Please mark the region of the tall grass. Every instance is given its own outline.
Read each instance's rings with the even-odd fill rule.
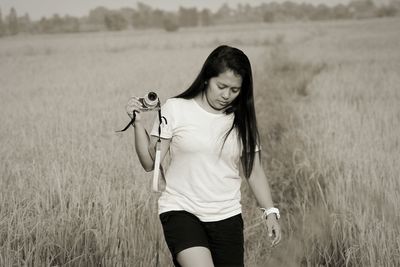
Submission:
[[[398,84],[400,77],[399,52],[393,48],[399,42],[398,35],[391,34],[398,31],[395,20],[360,25],[359,30],[351,35],[342,29],[336,29],[329,31],[317,42],[310,45],[314,48],[315,44],[327,44],[313,52],[320,57],[310,60],[309,44],[295,48],[292,52],[293,57],[309,63],[296,69],[297,63],[288,65],[302,74],[290,73],[286,76],[285,81],[296,80],[298,76],[303,77],[310,71],[317,74],[312,80],[307,79],[306,87],[291,86],[289,82],[284,82],[293,90],[285,90],[286,86],[279,87],[286,92],[295,91],[286,95],[283,109],[292,111],[292,118],[269,129],[270,134],[278,132],[284,144],[277,147],[281,150],[290,152],[282,158],[286,160],[286,166],[275,159],[283,152],[275,152],[272,148],[269,168],[272,172],[276,168],[283,171],[276,179],[275,192],[282,192],[281,203],[289,205],[284,207],[288,213],[285,220],[288,237],[284,252],[291,251],[289,255],[276,250],[273,254],[273,262],[283,266],[398,266],[400,262],[400,245],[399,240],[400,228],[397,223],[399,218],[398,207],[399,199],[398,195],[400,171],[396,157],[399,151],[400,113]],[[282,179],[284,185],[289,183],[288,190],[282,187]],[[340,43],[339,49],[332,49]],[[307,51],[304,55],[298,52]]]
[[[156,90],[165,99],[183,90],[196,75],[204,59],[221,36],[218,28],[210,34],[199,32],[204,37],[202,45],[196,44],[198,35],[184,32],[172,35],[165,35],[166,39],[162,42],[152,33],[134,33],[58,36],[6,39],[0,44],[1,94],[0,100],[2,112],[0,134],[1,145],[0,214],[0,266],[166,266],[171,265],[170,257],[162,236],[156,208],[157,195],[150,193],[150,178],[140,167],[134,151],[132,131],[120,135],[114,132],[124,125],[128,118],[124,111],[124,104],[131,95],[142,95],[149,90]],[[246,40],[255,44],[241,47],[254,59],[265,49],[258,41],[259,35],[252,33],[255,38]],[[228,43],[235,43],[247,28],[240,30],[233,28]],[[268,35],[261,34],[263,40],[269,40]]]
[[[263,161],[272,189],[274,200],[282,211],[283,241],[279,247],[271,249],[264,224],[246,182],[243,183],[243,207],[245,222],[246,266],[394,266],[399,265],[399,233],[397,208],[399,183],[399,168],[396,160],[399,149],[399,93],[396,87],[399,82],[399,55],[396,48],[399,41],[394,20],[372,20],[364,23],[351,22],[256,25],[202,29],[169,34],[157,32],[141,32],[8,38],[0,42],[0,102],[1,106],[0,155],[0,266],[171,266],[170,256],[163,239],[156,212],[157,194],[150,194],[150,178],[140,167],[134,151],[132,131],[121,135],[115,133],[127,120],[123,106],[128,97],[156,89],[164,99],[184,90],[195,76],[208,53],[221,42],[238,46],[249,55],[254,71],[256,106],[263,146]]]
[[[395,156],[400,152],[399,142],[400,122],[399,92],[396,88],[400,78],[398,74],[399,64],[392,62],[386,62],[387,71],[380,62],[353,66],[334,66],[330,71],[318,77],[312,87],[314,101],[300,108],[305,115],[303,122],[304,131],[308,136],[309,156],[315,164],[314,169],[323,174],[326,185],[325,205],[321,207],[322,211],[329,216],[322,221],[324,235],[327,240],[319,239],[315,247],[323,261],[333,264],[367,266],[396,266],[400,264],[399,227],[397,223],[399,218],[398,208],[399,198],[398,194],[400,169]],[[398,59],[400,55],[392,55]]]

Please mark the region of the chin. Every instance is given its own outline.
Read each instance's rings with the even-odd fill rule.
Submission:
[[[218,103],[218,106],[220,110],[227,108],[229,105],[226,105],[225,103],[225,105]]]

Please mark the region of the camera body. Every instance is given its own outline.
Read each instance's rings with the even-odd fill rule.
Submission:
[[[142,106],[140,109],[140,110],[145,111],[155,110],[159,108],[159,100],[158,95],[154,92],[149,92],[143,97],[139,97],[138,100],[141,104]]]

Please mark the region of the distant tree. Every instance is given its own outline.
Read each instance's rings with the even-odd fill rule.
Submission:
[[[311,14],[310,19],[315,20],[324,20],[331,19],[331,10],[327,6],[323,4],[319,4],[314,10],[315,11]]]
[[[198,25],[198,21],[199,21],[198,17],[198,12],[196,8],[186,8],[180,7],[179,10],[179,22],[180,26],[185,27],[193,27]]]
[[[332,15],[334,19],[344,19],[351,18],[351,13],[348,8],[348,7],[342,4],[337,4],[339,5],[334,6],[332,11]]]
[[[63,20],[62,30],[61,31],[66,33],[79,32],[80,30],[80,24],[79,19],[71,16],[65,15],[67,16],[64,16],[62,20]]]
[[[172,14],[169,14],[164,16],[163,27],[167,32],[174,32],[178,30],[179,29],[179,25],[177,17]]]
[[[400,11],[400,0],[390,0],[389,4],[388,6],[393,9],[397,11],[396,12],[398,15]]]
[[[32,23],[30,17],[28,13],[25,13],[25,15],[21,17],[18,18],[19,32],[33,33],[33,28]]]
[[[352,0],[349,5],[349,10],[353,13],[353,17],[358,18],[363,18],[374,17],[375,15],[375,11],[376,9],[373,1],[371,0]]]
[[[396,15],[398,11],[394,7],[389,4],[389,5],[379,7],[375,12],[378,17],[389,17],[396,16]]]
[[[231,16],[232,16],[234,21],[237,22],[253,22],[262,21],[263,19],[264,14],[265,10],[262,9],[262,7],[257,8],[255,7],[251,7],[248,3],[244,5],[240,4],[237,5],[237,9],[232,11]],[[233,12],[233,17],[232,15]]]
[[[38,25],[38,31],[41,33],[50,33],[52,28],[51,26],[51,22],[49,22],[49,21],[46,17],[42,17],[39,22]]]
[[[400,15],[400,0],[391,0],[388,5],[387,7],[394,11],[396,16],[399,15]]]
[[[165,22],[164,15],[164,11],[163,11],[159,9],[156,9],[151,12],[151,20],[150,18],[151,23],[151,27],[163,28]]]
[[[129,25],[132,25],[132,17],[135,12],[136,11],[132,8],[124,7],[126,8],[121,8],[119,11],[119,12],[124,18],[127,23],[127,27]]]
[[[229,20],[229,19],[232,15],[233,14],[233,10],[231,9],[227,3],[224,3],[218,10],[215,14],[215,18],[218,20]]]
[[[18,23],[18,19],[16,11],[13,6],[10,10],[10,13],[8,17],[8,24],[9,32],[11,35],[15,35],[18,34],[19,30]]]
[[[301,12],[299,11],[298,6],[297,4],[289,1],[286,1],[281,4],[281,8],[280,12],[285,15],[286,18],[296,18],[300,17]]]
[[[42,17],[42,18],[39,22],[39,32],[44,33],[57,33],[64,32],[64,21],[58,14],[54,14],[51,18]]]
[[[147,28],[151,26],[152,9],[151,6],[145,4],[138,1],[137,6],[137,10],[133,12],[132,19],[132,26],[136,28]]]
[[[88,17],[88,22],[92,24],[99,25],[104,25],[105,18],[109,10],[104,7],[98,7],[90,11]]]
[[[243,16],[241,17],[245,16],[245,12],[243,4],[239,3],[238,2],[236,9],[236,16]]]
[[[4,36],[6,33],[6,28],[2,18],[2,13],[0,8],[0,37]]]
[[[61,32],[63,27],[63,21],[59,15],[58,14],[54,14],[52,18],[50,20],[52,31],[53,32]]]
[[[201,11],[199,17],[200,15],[200,25],[204,26],[208,26],[212,25],[211,12],[209,9],[206,8]]]
[[[299,5],[299,10],[302,19],[311,20],[312,15],[315,13],[315,7],[311,4],[305,3],[303,3]]]
[[[270,23],[274,22],[275,18],[275,16],[274,12],[270,10],[265,10],[267,11],[264,11],[263,17],[263,21],[269,23]]]
[[[236,9],[233,9],[232,15],[234,16],[236,21],[239,22],[245,22],[249,21],[249,18],[244,5],[240,3],[238,5],[237,3]]]
[[[107,29],[113,31],[118,31],[122,30],[126,28],[128,24],[127,22],[121,13],[114,11],[115,12],[110,12],[106,15],[105,20],[104,22]]]

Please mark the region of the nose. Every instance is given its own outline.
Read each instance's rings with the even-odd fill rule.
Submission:
[[[230,90],[224,90],[222,94],[222,98],[225,100],[228,100],[230,97]]]

